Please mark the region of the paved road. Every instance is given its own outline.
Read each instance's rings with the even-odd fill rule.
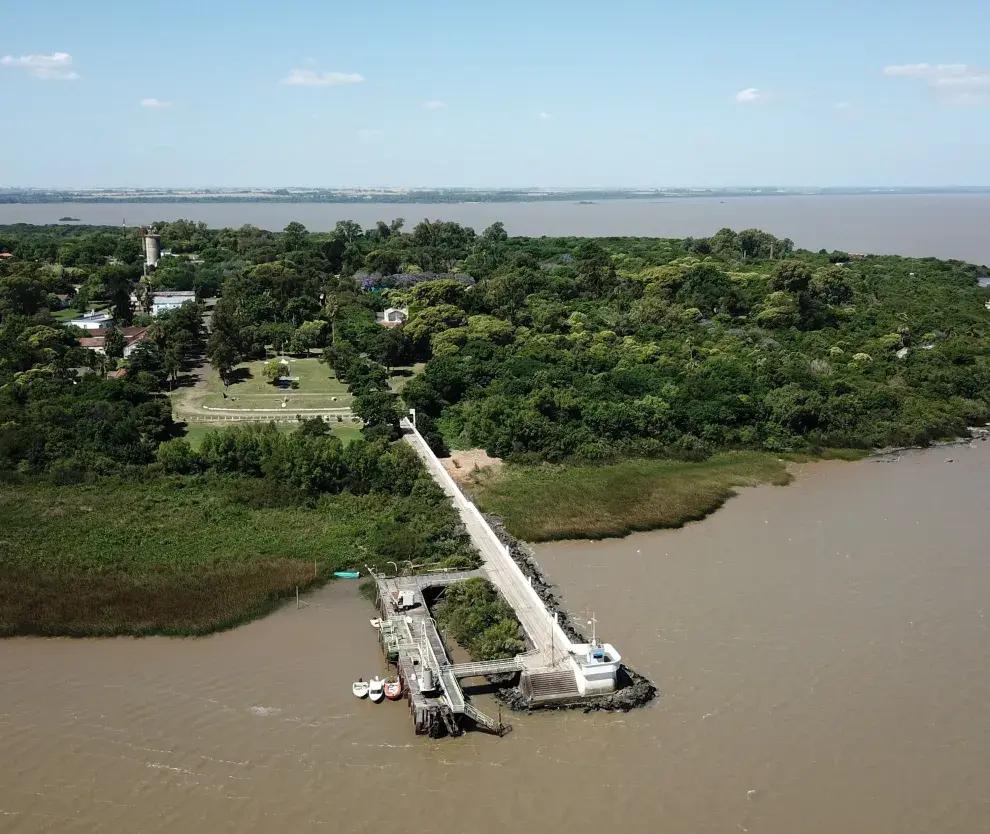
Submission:
[[[435,480],[452,499],[471,538],[482,558],[484,572],[513,608],[537,654],[528,656],[527,665],[531,668],[544,668],[555,665],[566,658],[571,643],[557,625],[494,533],[471,502],[463,495],[421,436],[404,420],[404,439],[418,454]]]

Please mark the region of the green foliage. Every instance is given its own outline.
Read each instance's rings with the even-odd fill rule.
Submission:
[[[472,579],[467,581],[448,586],[444,591],[442,599],[435,609],[437,623],[442,630],[468,651],[473,659],[480,661],[510,658],[523,651],[524,645],[519,637],[520,626],[511,607],[498,594],[491,584],[481,579]]]
[[[749,452],[718,454],[701,463],[632,459],[592,466],[510,467],[500,472],[481,476],[471,487],[482,509],[504,518],[509,532],[528,541],[623,536],[635,531],[678,526],[702,518],[719,507],[740,487],[768,483],[782,484],[789,481],[785,463],[776,456]]]
[[[0,488],[0,635],[207,634],[268,613],[296,591],[327,581],[337,569],[386,568],[386,561],[428,561],[435,566],[472,567],[478,562],[445,495],[430,482],[419,482],[408,496],[382,492],[364,496],[348,494],[310,498],[277,482],[230,477],[195,476],[136,482],[107,479],[88,485],[58,486],[31,483]]]

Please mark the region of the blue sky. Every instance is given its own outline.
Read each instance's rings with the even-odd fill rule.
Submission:
[[[434,186],[990,185],[990,4],[983,0],[835,0],[825,3],[719,0],[684,2],[510,0],[494,3],[447,0],[279,0],[175,0],[154,6],[116,0],[35,0],[7,4],[0,29],[0,185],[53,187],[225,185]]]

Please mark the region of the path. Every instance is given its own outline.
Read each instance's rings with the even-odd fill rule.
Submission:
[[[523,657],[528,669],[545,669],[556,666],[566,660],[571,649],[571,642],[560,627],[555,616],[550,613],[514,560],[475,506],[461,491],[425,441],[408,420],[402,420],[403,439],[416,451],[437,483],[452,500],[474,544],[482,558],[482,571],[513,608],[534,650]]]

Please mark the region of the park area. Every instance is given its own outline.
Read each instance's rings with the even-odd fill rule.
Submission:
[[[225,389],[217,373],[211,368],[205,378],[206,395],[200,403],[210,409],[265,410],[283,411],[350,409],[352,398],[343,384],[333,376],[330,368],[314,357],[304,358],[285,357],[283,361],[288,364],[287,378],[274,385],[264,374],[266,361],[254,361],[237,365],[231,373],[232,383]],[[299,388],[292,388],[290,380],[296,380]]]

